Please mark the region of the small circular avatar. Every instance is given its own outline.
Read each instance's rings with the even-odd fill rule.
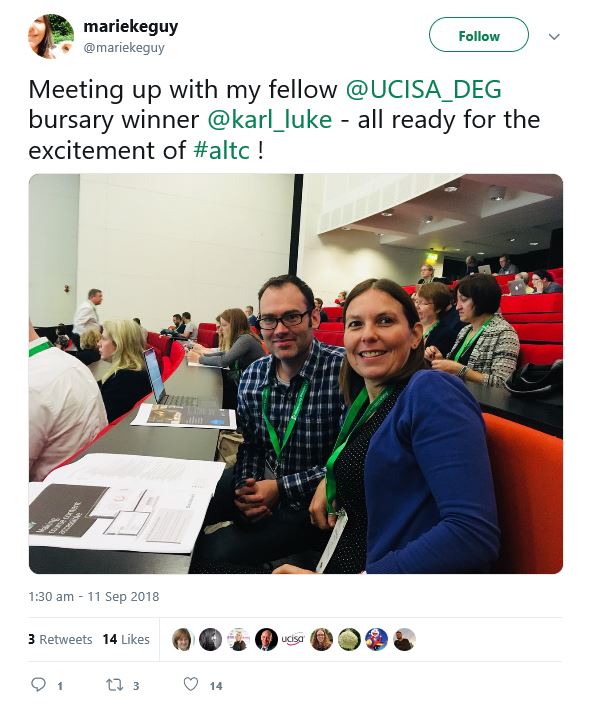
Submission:
[[[343,650],[352,651],[358,648],[361,642],[361,637],[359,632],[352,628],[346,628],[339,633],[338,640],[338,644]]]
[[[199,643],[202,648],[207,651],[216,651],[221,645],[222,641],[222,637],[219,631],[214,628],[206,628],[201,633],[199,637]]]
[[[64,57],[72,50],[74,36],[73,29],[70,23],[63,16],[52,14],[38,16],[30,25],[28,32],[28,42],[31,49],[36,55],[45,59],[59,59]]]
[[[192,644],[192,637],[188,629],[184,628],[178,628],[173,634],[172,638],[172,642],[175,648],[180,651],[188,651]]]
[[[415,634],[410,629],[405,628],[396,630],[395,637],[393,643],[396,648],[401,651],[408,651],[412,649],[415,645]]]
[[[365,641],[367,647],[374,651],[379,651],[384,649],[388,642],[388,635],[382,628],[373,628],[366,634]]]
[[[246,649],[249,643],[249,637],[246,631],[240,628],[238,628],[231,631],[227,639],[230,648],[235,651],[242,651]]]
[[[262,651],[269,651],[273,650],[276,646],[278,642],[278,638],[277,634],[274,630],[269,628],[265,628],[260,630],[256,635],[255,641],[258,648]]]
[[[331,647],[333,640],[331,632],[324,628],[317,628],[311,633],[310,642],[313,648],[318,651],[323,651],[327,650]]]

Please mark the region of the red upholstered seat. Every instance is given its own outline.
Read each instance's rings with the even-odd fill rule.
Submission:
[[[326,313],[328,317],[330,322],[337,322],[342,320],[343,316],[343,308],[336,306],[330,307],[324,307],[323,309],[325,313]]]
[[[563,323],[529,323],[517,324],[512,321],[511,324],[516,331],[521,342],[531,342],[558,343],[562,344],[563,340]]]
[[[530,363],[537,365],[544,365],[553,363],[555,360],[563,358],[563,348],[562,344],[539,344],[521,343],[518,361],[518,365],[524,365]]]
[[[402,286],[405,291],[410,295],[412,295],[416,290],[416,285],[408,285],[406,286]]]
[[[331,345],[339,346],[343,346],[343,340],[344,334],[343,332],[315,330],[314,333],[315,337],[322,342]]]
[[[493,570],[499,573],[556,573],[561,570],[563,562],[563,461],[562,440],[494,415],[483,414],[487,430],[487,441],[494,482],[501,533],[501,550],[499,559]]]
[[[320,324],[319,330],[323,331],[330,331],[343,332],[344,328],[343,322],[324,322]]]
[[[563,293],[556,293],[554,294],[533,294],[518,296],[502,296],[500,306],[502,314],[517,313],[536,313],[563,312]]]
[[[152,347],[158,348],[161,352],[161,356],[164,357],[169,356],[171,348],[172,340],[168,336],[148,331],[147,336],[147,343]]]
[[[211,348],[218,346],[218,335],[216,331],[216,324],[212,323],[200,323],[198,327],[197,339],[197,343],[205,347]]]
[[[521,323],[563,323],[563,312],[555,312],[553,313],[508,313],[503,316],[506,320],[512,324]]]

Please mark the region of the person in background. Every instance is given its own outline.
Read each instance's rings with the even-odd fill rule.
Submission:
[[[99,289],[93,288],[89,290],[87,299],[77,309],[73,319],[73,332],[72,337],[78,348],[79,346],[79,336],[86,330],[90,328],[95,328],[101,331],[101,326],[96,308],[103,302],[103,292]]]
[[[237,409],[237,390],[242,373],[251,363],[265,355],[261,340],[251,330],[244,312],[238,308],[231,308],[224,311],[217,317],[220,325],[219,334],[221,350],[214,352],[197,344],[188,352],[188,361],[200,363],[201,365],[225,368],[229,368],[229,373],[227,377],[223,374],[224,385],[223,394],[223,409]]]
[[[182,319],[185,327],[183,331],[177,330],[178,334],[189,340],[196,340],[198,332],[198,328],[195,323],[192,322],[191,315],[189,312],[186,311],[182,313]]]
[[[141,399],[152,391],[143,358],[143,341],[140,326],[131,320],[105,321],[104,328],[99,345],[100,358],[111,363],[110,367],[100,379],[99,384],[109,423],[113,421],[130,410]]]
[[[141,324],[140,318],[134,317],[133,320],[136,324],[140,326],[141,331],[143,339],[143,344],[146,349],[147,345],[148,331]]]
[[[423,338],[425,347],[434,346],[438,348],[443,355],[447,354],[454,344],[457,336],[463,326],[452,301],[452,295],[450,289],[442,283],[432,283],[421,284],[418,290],[415,304],[424,332]]]
[[[422,284],[426,284],[430,283],[435,282],[447,283],[447,279],[442,278],[438,277],[434,277],[434,267],[428,264],[422,264],[420,271],[421,276],[417,283],[418,285]]]
[[[314,301],[315,307],[319,312],[320,323],[329,322],[329,318],[327,314],[323,309],[323,299],[315,297]]]
[[[80,337],[80,349],[74,354],[80,361],[86,365],[89,365],[100,360],[100,353],[98,347],[101,337],[101,333],[95,328],[88,328]]]
[[[514,277],[515,279],[519,279],[523,281],[525,285],[525,293],[530,294],[534,293],[534,288],[529,285],[529,272],[518,272]]]
[[[326,478],[319,484],[309,510],[313,524],[328,531],[345,512],[347,521],[324,573],[443,573],[486,572],[498,555],[499,535],[492,478],[486,444],[484,425],[478,403],[461,382],[451,375],[424,369],[423,331],[414,305],[403,288],[387,279],[369,279],[357,285],[349,294],[344,316],[346,353],[340,373],[340,386],[349,409],[335,448],[327,463]],[[277,568],[274,573],[308,573],[289,564]]]
[[[544,293],[548,294],[553,293],[562,293],[563,289],[561,285],[555,282],[551,273],[545,270],[535,270],[532,276],[532,281],[534,288],[536,294]]]
[[[107,424],[107,418],[98,387],[89,370],[72,355],[57,349],[45,338],[40,338],[29,321],[29,360],[28,365],[29,387],[29,481],[43,481],[49,472],[95,437]]]
[[[474,274],[462,279],[457,286],[457,310],[461,321],[467,324],[460,332],[452,349],[445,359],[442,352],[433,346],[426,348],[425,355],[434,369],[456,375],[462,380],[502,387],[507,379],[515,370],[519,353],[519,339],[513,328],[498,312],[501,296],[501,289],[493,276],[486,274]]]
[[[478,273],[479,261],[473,256],[467,256],[465,260],[466,266],[466,276],[474,273]]]
[[[244,307],[244,312],[247,318],[248,323],[250,327],[253,327],[257,329],[257,318],[254,314],[253,306],[249,305]]]
[[[510,257],[507,255],[501,255],[499,259],[500,268],[496,275],[512,275],[518,273],[519,271],[518,267],[510,261]]]
[[[75,347],[72,340],[68,334],[66,327],[63,323],[59,323],[56,329],[56,334],[57,338],[55,342],[54,341],[54,346],[61,350],[67,351],[71,351],[75,352]]]
[[[347,296],[347,291],[339,291],[338,295],[334,301],[336,304],[343,308],[345,305],[346,300]]]

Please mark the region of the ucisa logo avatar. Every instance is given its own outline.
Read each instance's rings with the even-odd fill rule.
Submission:
[[[290,635],[282,637],[282,641],[289,646],[295,646],[301,644],[304,640],[304,634],[301,632],[297,632]]]

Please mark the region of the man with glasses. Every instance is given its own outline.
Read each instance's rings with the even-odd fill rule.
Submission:
[[[259,325],[270,355],[254,362],[242,375],[238,395],[238,418],[244,437],[233,473],[224,474],[205,519],[205,525],[229,518],[234,524],[199,537],[193,561],[193,571],[210,570],[202,564],[224,563],[248,568],[311,549],[320,550],[329,534],[311,526],[308,507],[317,486],[325,474],[324,466],[336,441],[345,407],[337,385],[344,349],[321,343],[313,339],[313,329],[319,326],[319,311],[315,308],[312,290],[296,276],[284,275],[268,280],[259,291]]]

